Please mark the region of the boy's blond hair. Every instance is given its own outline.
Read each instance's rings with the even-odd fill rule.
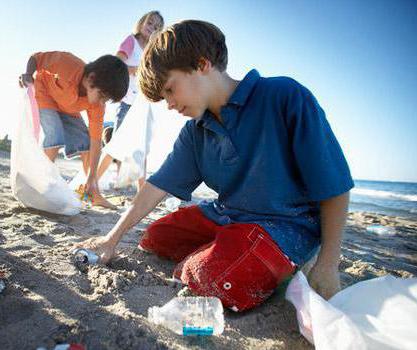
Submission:
[[[225,71],[227,64],[227,49],[224,35],[219,28],[212,24],[207,22],[196,20],[186,20],[175,24],[152,36],[144,51],[139,70],[139,83],[143,93],[150,100],[154,102],[162,100],[161,92],[163,87],[166,82],[169,71],[175,69],[187,72],[197,70],[202,58],[208,59],[215,68],[221,72]]]

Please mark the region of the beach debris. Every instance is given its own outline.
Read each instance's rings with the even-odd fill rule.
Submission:
[[[87,350],[87,349],[84,345],[77,343],[73,343],[69,344],[59,344],[55,346],[52,350]],[[35,350],[48,350],[44,347],[39,347]]]
[[[181,200],[175,197],[171,197],[165,200],[165,205],[167,210],[172,212],[176,210],[177,210],[181,203]]]
[[[0,279],[0,294],[5,290],[6,286],[6,285],[3,279]]]
[[[395,235],[395,228],[393,227],[389,227],[381,225],[369,225],[371,226],[367,226],[366,229],[369,232],[374,233],[381,236],[388,235]]]
[[[0,295],[6,288],[6,284],[4,279],[5,277],[4,273],[0,271]]]
[[[82,208],[84,209],[93,207],[92,206],[92,195],[86,192],[85,191],[84,185],[81,184],[75,192],[77,193],[79,198],[82,203]]]
[[[213,297],[175,297],[162,307],[150,307],[148,310],[148,320],[153,323],[159,325],[163,325],[177,334],[187,336],[203,336],[218,335],[222,333],[224,329],[224,322],[223,307],[220,299]]]
[[[94,265],[99,263],[99,256],[92,251],[88,249],[82,248],[78,248],[72,251],[73,256],[72,259],[74,264],[80,271],[85,272],[87,271],[89,265]]]

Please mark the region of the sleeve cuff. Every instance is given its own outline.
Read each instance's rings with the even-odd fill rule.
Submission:
[[[191,199],[191,194],[189,191],[183,190],[176,188],[175,189],[170,187],[169,185],[161,183],[160,181],[153,176],[146,180],[154,186],[178,198],[185,201],[190,201]]]

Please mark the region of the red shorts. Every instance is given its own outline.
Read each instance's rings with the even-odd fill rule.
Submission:
[[[271,295],[278,284],[292,274],[295,270],[295,266],[284,254],[266,231],[260,226],[256,224],[240,223],[220,226],[206,218],[197,206],[183,208],[160,219],[149,226],[139,244],[144,249],[163,257],[171,259],[179,263],[174,270],[174,277],[181,280],[196,294],[207,296],[216,296],[222,301],[223,305],[237,311],[242,311],[258,305]]]

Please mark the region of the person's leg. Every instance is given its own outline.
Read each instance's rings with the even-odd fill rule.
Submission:
[[[215,233],[217,225],[205,217],[197,206],[190,206],[192,207],[181,208],[177,211],[170,214],[156,221],[148,227],[140,241],[139,246],[143,250],[154,253],[159,256],[173,260],[177,262],[181,261],[188,255],[203,245],[213,241],[215,237]]]
[[[72,158],[78,155],[81,157],[85,174],[88,175],[89,169],[89,155],[90,141],[88,129],[82,118],[77,118],[67,115],[61,114],[65,135],[65,154],[67,158]],[[105,199],[100,193],[94,193],[92,200],[93,205],[101,206],[114,209],[116,207]]]
[[[131,106],[131,105],[124,103],[126,102],[121,102],[117,110],[115,118],[115,127],[114,132],[116,132],[124,121],[125,117]],[[119,174],[121,166],[121,162],[118,160],[116,161],[117,167],[117,174]]]
[[[88,164],[88,155],[90,147],[90,141],[89,132],[87,127],[83,119],[60,113],[63,127],[65,135],[65,149],[64,147],[65,156],[70,159],[78,156],[82,156],[82,159]]]
[[[106,171],[110,165],[112,163],[113,159],[110,155],[106,154],[105,155],[101,157],[98,167],[97,173],[97,177],[99,180]]]
[[[60,148],[62,148],[65,144],[64,130],[61,118],[59,112],[51,109],[40,109],[39,111],[40,123],[44,134],[43,145],[44,151],[47,157],[53,162],[56,158],[58,154]]]
[[[147,168],[146,170],[147,164],[147,160],[145,157],[144,166],[144,176],[143,176],[138,179],[138,191],[142,190],[141,189],[144,185],[146,181],[146,174]]]
[[[114,159],[109,155],[103,152],[102,151],[97,171],[97,179],[99,180],[106,171]],[[104,146],[108,144],[111,141],[113,133],[114,128],[110,126],[106,127],[103,131],[102,139],[102,143]]]
[[[278,285],[295,271],[295,266],[283,253],[265,230],[256,224],[232,224],[218,228],[215,240],[192,253],[179,264],[174,272],[174,276],[187,284],[191,291],[197,294],[207,296],[216,296],[221,300],[224,306],[236,311],[242,311],[257,306],[270,296]]]
[[[56,147],[51,148],[46,148],[45,147],[44,152],[49,159],[53,162],[54,162],[58,154],[60,148],[58,147]]]

